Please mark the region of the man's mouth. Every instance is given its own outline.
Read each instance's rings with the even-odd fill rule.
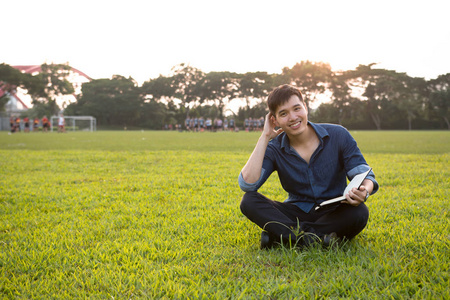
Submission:
[[[296,128],[300,126],[301,122],[302,121],[297,121],[299,122],[294,123],[288,126],[295,129]]]

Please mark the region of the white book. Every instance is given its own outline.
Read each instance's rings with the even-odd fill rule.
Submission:
[[[344,191],[343,195],[332,199],[327,200],[321,203],[315,208],[316,210],[323,206],[338,202],[345,200],[346,200],[345,196],[351,189],[355,188],[359,189],[364,180],[372,169],[370,168],[369,170],[363,173],[356,175],[349,183]]]

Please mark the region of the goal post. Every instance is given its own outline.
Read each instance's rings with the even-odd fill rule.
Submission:
[[[65,130],[68,131],[89,131],[91,132],[96,131],[96,118],[91,116],[64,116],[65,122]],[[57,116],[53,116],[52,115],[50,125],[51,123],[51,131],[57,131],[58,129],[58,125],[59,117]]]

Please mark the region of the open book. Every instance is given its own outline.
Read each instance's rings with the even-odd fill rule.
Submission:
[[[315,209],[318,210],[320,207],[345,200],[346,200],[345,196],[351,189],[355,188],[359,189],[364,180],[372,169],[370,168],[369,170],[363,173],[356,175],[350,182],[344,191],[343,195],[332,199],[327,200],[319,204]]]

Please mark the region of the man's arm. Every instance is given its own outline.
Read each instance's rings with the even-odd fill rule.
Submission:
[[[264,157],[269,141],[275,137],[283,131],[281,129],[275,130],[274,118],[271,113],[267,113],[264,126],[263,131],[251,155],[246,164],[243,168],[241,172],[244,181],[250,184],[257,182],[260,178],[261,174]]]
[[[343,150],[344,166],[348,166],[346,168],[347,176],[351,178],[360,173],[367,171],[368,165],[356,143],[355,139],[351,136],[349,132],[345,129],[345,135],[340,139],[341,143],[341,146]],[[376,192],[378,188],[378,183],[376,182],[374,173],[371,171],[363,182],[359,189],[353,188],[347,195],[343,195],[347,198],[343,202],[354,206],[358,206],[366,200],[367,193],[371,194]]]

